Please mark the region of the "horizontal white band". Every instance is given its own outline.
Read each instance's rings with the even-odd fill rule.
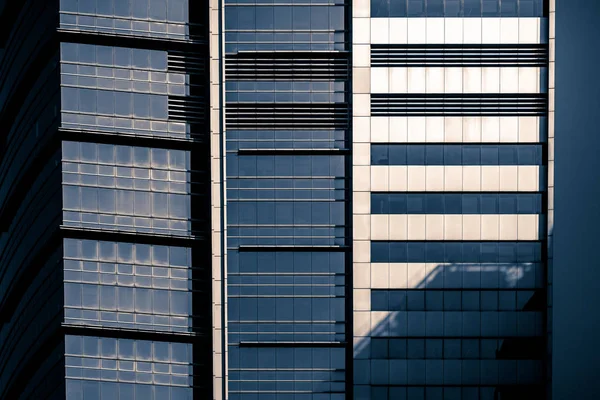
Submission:
[[[540,117],[355,117],[353,118],[354,143],[364,143],[368,142],[377,143],[422,143],[426,142],[433,143],[534,143],[540,142]]]
[[[378,192],[478,192],[482,191],[499,192],[512,192],[516,191],[529,192],[539,191],[544,178],[542,174],[546,171],[542,166],[524,166],[519,166],[353,166],[353,189],[357,192],[365,191]]]
[[[487,93],[539,93],[545,89],[541,82],[540,67],[416,67],[378,67],[370,69],[371,81],[371,93],[433,93],[437,94],[444,93]]]

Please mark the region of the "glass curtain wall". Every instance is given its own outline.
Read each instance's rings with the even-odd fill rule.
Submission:
[[[348,229],[348,108],[349,76],[347,2],[343,0],[253,1],[225,0],[227,199],[229,400],[321,399],[329,400],[346,398],[346,345],[348,330],[347,301]]]

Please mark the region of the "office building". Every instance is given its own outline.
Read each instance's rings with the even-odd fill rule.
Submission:
[[[68,399],[393,400],[504,399],[549,398],[552,386],[552,227],[554,204],[554,0],[154,0],[29,0],[22,2],[0,2],[0,118],[3,122],[0,168],[0,398]]]

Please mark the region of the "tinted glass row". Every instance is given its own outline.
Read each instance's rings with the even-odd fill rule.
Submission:
[[[472,360],[459,362],[463,365],[462,369],[468,378],[464,380],[464,386],[450,385],[446,386],[438,385],[422,386],[424,385],[398,386],[386,385],[382,386],[356,385],[354,391],[359,398],[383,400],[412,399],[417,400],[493,400],[497,399],[499,391],[511,396],[515,393],[529,393],[529,398],[534,398],[544,393],[545,388],[541,386],[526,387],[512,386],[503,386],[497,387],[484,379],[480,386],[479,368],[495,368],[486,363],[480,366],[478,361]],[[455,368],[456,363],[449,364],[449,368]],[[520,361],[519,364],[526,364],[526,361]],[[540,364],[540,371],[543,366]]]
[[[538,214],[542,213],[542,194],[518,193],[511,194],[499,193],[486,193],[474,194],[470,193],[458,194],[414,193],[371,193],[371,214]]]
[[[372,338],[369,345],[370,357],[374,359],[488,359],[496,359],[506,340],[500,339],[478,339],[474,338],[456,339],[432,339]],[[529,344],[533,341],[524,340],[524,342]]]
[[[256,331],[256,326],[245,324],[237,326],[236,322],[260,321],[264,324],[272,323],[297,322],[303,323],[311,332],[310,323],[315,321],[331,323],[345,320],[344,298],[316,297],[290,297],[286,296],[280,297],[241,297],[229,296],[228,312],[230,327],[233,331]],[[287,331],[283,326],[275,327],[275,331]],[[311,328],[317,333],[321,330],[317,325]],[[265,333],[274,331],[258,329]]]
[[[60,0],[60,8],[62,12],[103,15],[124,18],[145,19],[183,23],[188,21],[188,0]]]
[[[122,264],[138,264],[145,265],[189,267],[191,264],[191,251],[187,248],[179,247],[128,243],[87,240],[64,239],[64,257],[68,258],[95,261],[118,262]]]
[[[104,164],[128,167],[180,170],[185,170],[189,169],[190,163],[190,152],[179,150],[154,148],[81,142],[72,142],[64,141],[62,145],[62,159],[66,161]]]
[[[231,346],[229,354],[229,393],[231,399],[318,399],[326,400],[335,399],[343,399],[345,359],[344,348],[254,348]],[[278,396],[260,395],[256,394],[258,388],[273,393],[278,392]]]
[[[281,33],[278,33],[282,31],[237,31],[225,34],[227,43],[225,47],[227,55],[228,54],[244,51],[330,51],[334,50],[343,51],[347,49],[344,33],[335,31],[316,31],[294,33],[290,31]]]
[[[371,262],[434,262],[457,263],[488,263],[537,262],[541,260],[541,242],[401,242],[371,241]]]
[[[318,297],[325,296],[344,296],[344,277],[309,275],[289,275],[285,276],[277,275],[257,276],[229,277],[230,281],[228,291],[230,296],[314,296]]]
[[[154,193],[147,191],[139,191],[71,186],[64,185],[63,190],[63,209],[96,213],[117,214],[131,216],[142,216],[160,218],[189,219],[191,215],[190,195],[163,193]]]
[[[66,379],[66,399],[69,400],[192,400],[193,390],[188,387],[157,385],[143,384],[138,384],[123,382],[100,381],[71,379]]]
[[[370,379],[360,379],[359,383],[369,383],[379,386],[382,390],[373,392],[378,397],[371,397],[377,400],[389,398],[381,394],[382,391],[387,392],[389,384],[391,394],[390,400],[402,399],[417,400],[462,400],[533,399],[543,399],[544,388],[528,386],[542,382],[544,367],[542,360],[521,359],[473,360],[418,360],[410,359],[406,360],[368,360],[359,363],[359,368],[367,370],[367,378],[370,370]],[[468,386],[480,391],[483,397],[453,397],[461,392],[461,385]],[[362,371],[358,376],[362,378],[366,374]],[[404,391],[409,397],[401,396]],[[486,387],[492,390],[486,391]],[[505,395],[499,396],[500,392]]]
[[[301,201],[303,200],[322,201],[344,200],[344,181],[340,178],[282,178],[273,179],[230,179],[227,192],[228,198],[232,200],[266,200],[285,201],[292,200]]]
[[[267,155],[255,156],[246,155],[242,156],[227,156],[227,166],[229,177],[241,176],[272,177],[327,177],[344,176],[344,156],[297,156],[279,155],[273,156]]]
[[[343,225],[345,221],[345,202],[321,202],[317,201],[307,202],[295,201],[269,202],[271,201],[255,202],[244,201],[242,202],[231,202],[228,206],[228,223],[231,225],[302,225],[312,224],[327,225]]]
[[[192,363],[192,345],[183,343],[173,343],[156,341],[121,339],[92,337],[90,336],[65,336],[65,354],[68,356],[81,356],[108,359],[113,359],[133,361],[162,362],[187,365]]]
[[[341,252],[248,252],[245,251],[241,252],[232,250],[228,252],[228,258],[231,263],[228,274],[241,273],[247,276],[250,275],[273,273],[290,274],[295,273],[304,274],[311,273],[320,274],[335,273],[339,274],[345,272],[345,253]]]
[[[94,284],[101,284],[142,287],[157,289],[186,290],[191,290],[191,273],[189,269],[161,267],[154,267],[126,264],[88,262],[84,262],[72,260],[65,260],[64,265],[65,269],[64,278],[66,282],[76,282]]]
[[[108,90],[113,91],[157,94],[162,95],[185,96],[189,93],[188,87],[184,84],[185,80],[184,75],[170,73],[141,71],[137,70],[122,69],[63,64],[61,67],[61,82],[62,86]]]
[[[250,149],[321,149],[344,148],[345,131],[339,130],[251,130],[247,131],[239,130],[228,130],[227,146],[227,150]]]
[[[280,6],[265,5],[257,7],[250,6],[237,6],[227,5],[225,13],[225,28],[227,31],[232,30],[287,30],[302,31],[319,30],[323,31],[332,30],[345,30],[344,7],[323,5],[319,6],[300,5],[294,6],[290,5]]]
[[[485,144],[481,145],[454,144],[440,145],[429,144],[425,145],[383,144],[371,144],[371,165],[542,165],[542,146],[533,144],[489,145]]]
[[[346,230],[344,226],[321,226],[317,225],[307,226],[276,226],[272,227],[268,226],[252,226],[248,227],[232,225],[229,229],[228,242],[228,246],[232,247],[243,246],[346,246]]]
[[[414,289],[410,290],[371,290],[371,311],[475,311],[479,310],[486,311],[518,311],[523,310],[534,295],[534,291],[518,291],[510,290],[500,291],[490,290],[486,291],[472,290],[425,290]]]
[[[233,92],[310,92],[344,92],[347,86],[345,81],[226,81],[226,90],[228,93]]]
[[[142,93],[135,93],[120,91],[101,90],[67,87],[62,87],[62,109],[65,111],[70,111],[100,115],[128,117],[163,120],[167,120],[169,115],[168,106],[168,96]]]
[[[542,17],[544,12],[543,7],[544,0],[371,0],[371,17]]]
[[[103,66],[154,70],[161,71],[167,71],[167,52],[165,51],[140,49],[123,47],[105,46],[63,42],[61,45],[61,61],[68,62],[97,65]],[[103,2],[107,0],[99,0]]]
[[[191,314],[191,293],[186,291],[162,290],[118,286],[120,282],[116,281],[101,285],[65,283],[65,306],[70,307],[107,310],[111,311],[132,312],[148,314],[155,314],[187,316]]]

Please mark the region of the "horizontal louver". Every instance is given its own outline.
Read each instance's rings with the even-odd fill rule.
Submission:
[[[509,45],[465,45],[459,44],[433,45],[417,44],[413,45],[401,44],[372,44],[371,49],[371,67],[378,67],[500,67],[545,67],[548,62],[548,46],[543,44]]]
[[[371,94],[371,116],[378,116],[544,116],[547,111],[547,98],[545,94]]]
[[[347,53],[321,52],[249,52],[226,55],[226,80],[265,80],[269,81],[310,80],[349,80],[349,59]]]
[[[293,128],[298,129],[343,129],[347,127],[348,121],[348,105],[343,103],[227,103],[226,110],[226,123],[227,129],[257,129],[261,128],[282,129],[288,129]]]
[[[197,74],[205,72],[204,62],[202,57],[190,55],[189,53],[177,52],[173,51],[169,51],[168,56],[168,72],[191,74]]]
[[[204,115],[205,111],[205,106],[204,101],[200,98],[191,96],[187,97],[181,96],[168,96],[168,112],[169,120],[180,121],[190,123],[203,123],[205,119]]]

